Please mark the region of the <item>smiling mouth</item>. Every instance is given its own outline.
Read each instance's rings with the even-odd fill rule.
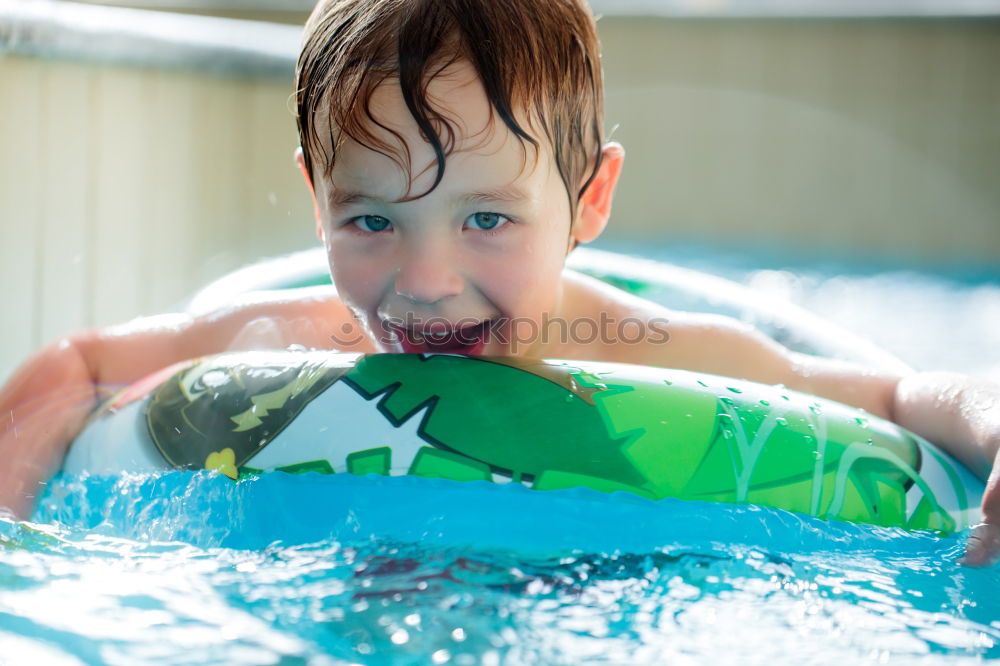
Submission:
[[[401,346],[404,353],[436,353],[477,354],[481,353],[485,346],[491,324],[491,320],[485,320],[477,324],[456,329],[449,329],[439,332],[419,331],[391,324],[386,324]]]

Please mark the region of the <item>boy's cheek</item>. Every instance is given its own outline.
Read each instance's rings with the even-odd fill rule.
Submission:
[[[374,283],[379,275],[384,276],[390,268],[379,261],[378,257],[342,242],[337,242],[330,247],[327,252],[331,272],[331,276],[338,289],[355,289]]]

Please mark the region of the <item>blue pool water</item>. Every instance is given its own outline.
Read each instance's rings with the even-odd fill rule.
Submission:
[[[54,482],[33,523],[2,524],[0,644],[48,662],[57,653],[69,663],[373,663],[377,664],[478,663],[614,664],[713,663],[959,663],[1000,655],[1000,571],[960,568],[960,539],[820,521],[776,510],[681,501],[656,502],[584,491],[538,493],[523,488],[412,479],[273,475],[238,485],[218,476],[175,472],[154,478],[67,480]]]
[[[961,568],[962,534],[944,538],[894,529],[831,523],[766,508],[674,501],[658,502],[581,490],[539,493],[519,487],[400,478],[271,475],[239,485],[219,476],[175,472],[156,477],[55,479],[30,523],[0,520],[0,663],[43,664],[705,664],[960,664],[1000,658],[1000,571]],[[960,277],[894,271],[822,271],[809,267],[740,264],[714,261],[727,275],[804,305],[872,337],[917,367],[957,369],[996,377],[1000,351],[996,330],[1000,283],[991,276]],[[691,267],[714,258],[674,256]]]

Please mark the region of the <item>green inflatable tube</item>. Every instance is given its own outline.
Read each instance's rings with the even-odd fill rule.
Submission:
[[[649,499],[672,498],[766,505],[822,518],[950,533],[977,522],[982,484],[963,467],[933,445],[891,423],[854,408],[777,387],[677,370],[608,363],[447,355],[361,355],[320,352],[277,351],[229,353],[183,363],[151,376],[118,394],[96,413],[72,446],[63,466],[66,473],[114,474],[172,469],[214,469],[236,480],[274,472],[402,475],[519,484],[543,491],[577,487],[632,493]]]

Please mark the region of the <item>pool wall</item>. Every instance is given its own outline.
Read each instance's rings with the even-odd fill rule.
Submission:
[[[927,13],[915,17],[895,8],[901,3],[810,3],[808,13],[774,3],[608,2],[597,2],[607,81],[607,126],[629,152],[610,237],[697,240],[730,246],[767,243],[849,255],[888,256],[922,265],[999,262],[1000,234],[1000,9],[997,2],[922,3]],[[265,2],[241,3],[139,2],[178,10],[216,7],[234,19],[44,1],[0,3],[0,143],[0,322],[0,378],[37,345],[69,331],[170,309],[201,284],[249,260],[312,244],[311,206],[291,160],[296,138],[288,101],[300,28],[237,18],[268,16]],[[275,18],[292,21],[308,2],[285,6]]]

